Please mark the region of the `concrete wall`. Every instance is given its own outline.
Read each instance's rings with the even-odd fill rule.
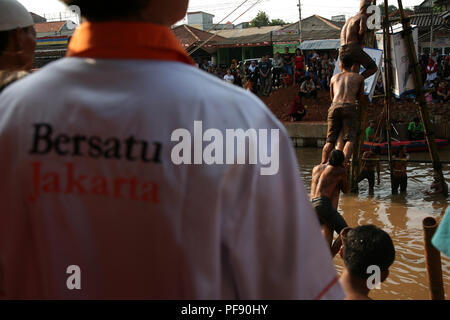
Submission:
[[[323,147],[326,141],[327,131],[328,127],[326,122],[299,122],[286,122],[284,124],[286,128],[289,135],[293,141],[294,147]]]

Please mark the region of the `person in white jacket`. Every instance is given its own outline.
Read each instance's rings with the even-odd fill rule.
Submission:
[[[242,89],[230,86],[195,67],[169,28],[185,15],[188,0],[130,0],[126,2],[66,0],[68,5],[78,5],[87,21],[76,30],[68,49],[68,57],[53,63],[7,88],[0,97],[0,139],[2,178],[0,186],[0,295],[7,299],[341,299],[344,295],[316,217],[303,186],[291,141],[282,125],[259,99]],[[246,134],[248,150],[243,151],[232,142]]]

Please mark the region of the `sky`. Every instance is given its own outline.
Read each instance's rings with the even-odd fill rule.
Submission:
[[[268,14],[270,19],[282,19],[287,22],[295,22],[299,20],[298,0],[248,0],[245,4],[233,14],[223,21],[224,24],[229,21],[235,24],[250,21],[257,15],[258,11],[264,11]],[[330,19],[333,15],[346,15],[347,18],[353,15],[358,11],[360,0],[302,0],[302,19],[316,14]],[[189,5],[189,11],[203,11],[215,15],[214,23],[218,23],[230,13],[245,0],[190,0]],[[48,15],[53,16],[65,10],[65,6],[59,0],[18,0],[30,11],[42,15]],[[404,8],[420,4],[424,0],[404,0],[403,4]],[[243,13],[255,3],[258,3],[247,12]],[[397,1],[390,1],[390,4],[397,5]],[[378,4],[384,1],[377,1]]]

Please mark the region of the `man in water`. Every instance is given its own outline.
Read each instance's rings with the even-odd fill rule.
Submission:
[[[380,173],[381,169],[380,162],[378,159],[381,152],[381,148],[377,145],[373,150],[364,152],[362,161],[363,159],[362,171],[358,179],[358,184],[365,179],[367,179],[369,183],[369,193],[373,193],[375,184],[375,168],[377,172],[377,183],[379,186],[381,181],[380,177]]]
[[[361,64],[366,69],[361,75],[366,79],[376,73],[378,69],[374,61],[363,49],[364,45],[363,44],[364,39],[367,29],[367,21],[369,16],[367,13],[367,8],[372,5],[370,0],[362,0],[360,6],[360,10],[357,15],[347,20],[341,32],[341,36],[340,41],[341,45],[340,52],[340,56],[347,54],[351,55],[356,66],[354,70],[359,73]]]
[[[337,141],[341,133],[344,141],[343,151],[345,155],[346,166],[352,154],[357,131],[359,126],[357,111],[357,99],[361,103],[364,97],[364,78],[358,73],[352,72],[352,68],[354,61],[351,55],[347,54],[342,54],[340,62],[340,66],[343,71],[332,78],[330,85],[330,89],[332,104],[328,116],[328,127],[327,142],[323,149],[322,158],[322,164],[326,163],[332,150],[335,148]]]
[[[2,0],[0,3],[0,93],[8,86],[14,82],[28,75],[28,71],[32,68],[36,43],[36,34],[33,20],[30,14],[22,4],[15,0]]]
[[[376,128],[376,123],[374,120],[370,120],[369,123],[369,127],[366,128],[365,135],[365,140],[363,141],[371,142],[375,142]]]
[[[393,173],[392,194],[398,194],[398,190],[400,186],[400,192],[404,193],[407,189],[407,161],[409,160],[409,156],[407,153],[407,149],[405,145],[397,150],[396,154],[393,158]]]
[[[367,225],[351,229],[342,235],[343,241],[343,245],[340,251],[340,254],[344,261],[344,269],[340,281],[347,295],[346,300],[371,300],[369,297],[370,289],[367,283],[369,277],[374,273],[369,271],[368,267],[375,266],[379,267],[381,272],[379,281],[383,282],[389,277],[389,269],[395,260],[395,248],[391,238],[384,230],[372,225]]]
[[[411,141],[416,141],[425,139],[424,132],[424,127],[419,117],[415,117],[408,127],[408,139]]]
[[[310,197],[314,208],[319,217],[320,222],[322,226],[322,232],[331,248],[334,230],[339,234],[343,229],[347,227],[347,223],[337,210],[341,190],[344,194],[349,192],[349,184],[347,172],[344,166],[344,155],[342,151],[338,150],[334,150],[331,154],[328,164],[320,164],[313,169],[312,176],[311,193]]]

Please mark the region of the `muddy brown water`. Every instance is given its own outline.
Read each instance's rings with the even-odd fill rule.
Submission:
[[[425,263],[422,221],[425,217],[431,216],[441,221],[449,204],[450,199],[442,196],[428,196],[424,194],[431,184],[433,179],[433,172],[431,164],[409,163],[408,168],[408,191],[406,195],[391,196],[388,163],[382,163],[381,185],[375,187],[375,195],[368,195],[368,185],[367,180],[360,183],[360,195],[341,195],[339,210],[350,226],[373,224],[385,230],[392,237],[396,251],[396,259],[390,270],[390,277],[381,285],[381,289],[373,289],[370,295],[373,299],[406,300],[429,300],[429,294]],[[319,163],[321,158],[321,150],[316,148],[301,148],[296,150],[304,182],[308,191],[310,190],[311,174],[313,167]],[[442,268],[446,294],[450,286],[450,260],[442,254]],[[411,153],[411,159],[429,159],[428,153]],[[450,165],[443,164],[443,169],[446,179],[450,186]],[[341,257],[336,257],[334,261],[339,274],[341,273],[343,263]],[[450,148],[440,152],[441,160],[450,160]]]

